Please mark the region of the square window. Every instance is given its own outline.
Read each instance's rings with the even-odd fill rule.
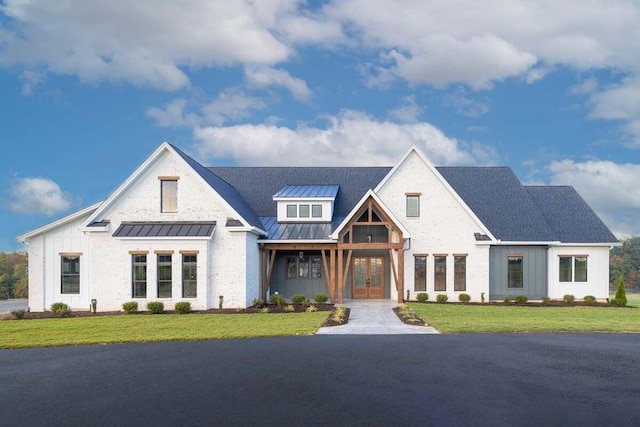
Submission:
[[[322,218],[322,205],[318,204],[314,204],[313,206],[312,204],[312,217],[315,218]]]
[[[302,204],[300,205],[299,206],[299,217],[302,218],[309,218],[310,211],[309,210],[309,205],[307,204]]]
[[[420,195],[406,195],[406,217],[420,217]]]
[[[296,218],[297,216],[297,205],[293,204],[289,204],[286,206],[287,212],[287,217],[290,218]]]

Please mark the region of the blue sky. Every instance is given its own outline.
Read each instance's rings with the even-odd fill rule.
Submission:
[[[640,235],[640,30],[640,2],[550,1],[407,1],[357,0],[310,2],[288,0],[234,1],[189,0],[180,1],[4,0],[0,2],[0,193],[0,250],[20,249],[16,236],[107,197],[165,139],[177,145],[206,165],[392,165],[412,143],[420,147],[436,165],[508,165],[525,184],[573,185],[619,237]]]

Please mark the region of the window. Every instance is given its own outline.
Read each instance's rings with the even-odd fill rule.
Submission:
[[[197,298],[197,254],[182,254],[182,298]]]
[[[297,216],[297,205],[292,204],[288,204],[286,207],[287,211],[287,217],[290,218],[296,218]]]
[[[70,256],[71,255],[63,256],[61,258],[61,294],[79,294],[80,274],[80,255]]]
[[[309,259],[306,257],[304,257],[299,259],[298,264],[298,277],[303,278],[308,278],[309,276]]]
[[[321,276],[321,272],[322,266],[320,257],[311,257],[311,278],[320,278]]]
[[[454,291],[466,291],[466,255],[458,255],[454,257]]]
[[[426,279],[427,267],[426,263],[427,257],[425,256],[419,256],[415,255],[414,258],[414,291],[426,291]]]
[[[142,254],[138,255],[134,254],[132,257],[132,262],[133,266],[132,271],[132,298],[146,298],[147,280],[147,256]]]
[[[559,282],[587,282],[587,256],[559,256]]]
[[[177,179],[161,179],[161,212],[166,213],[172,213],[177,212]]]
[[[309,209],[309,205],[307,204],[303,204],[299,205],[299,217],[302,218],[309,218],[309,213],[310,215]]]
[[[441,256],[434,256],[434,291],[446,291],[446,265],[447,255]]]
[[[296,278],[297,276],[297,258],[295,257],[290,257],[288,258],[287,259],[287,278]]]
[[[315,218],[321,218],[322,216],[322,205],[318,204],[314,204],[313,206],[312,204],[312,217]]]
[[[508,256],[508,288],[523,288],[523,256]]]
[[[420,195],[415,195],[408,194],[406,197],[406,217],[420,217]]]
[[[157,298],[172,298],[172,256],[168,254],[164,255],[160,253],[157,257]]]
[[[287,257],[286,266],[286,275],[287,279],[308,278],[318,278],[322,277],[322,260],[320,256],[305,257],[301,257]]]

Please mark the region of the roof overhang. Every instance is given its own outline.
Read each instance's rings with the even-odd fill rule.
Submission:
[[[26,243],[30,239],[35,236],[56,228],[60,226],[64,225],[77,219],[81,218],[86,215],[90,215],[93,211],[97,210],[103,202],[103,200],[66,216],[29,232],[17,236],[16,240],[22,243]]]

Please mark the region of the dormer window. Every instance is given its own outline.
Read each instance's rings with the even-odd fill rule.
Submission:
[[[338,185],[308,185],[298,186],[290,185],[283,188],[273,196],[273,200],[277,202],[278,222],[331,222],[332,220],[334,203],[339,189]]]
[[[177,201],[178,181],[178,177],[160,177],[161,189],[161,212],[166,213],[173,213],[177,212]]]

